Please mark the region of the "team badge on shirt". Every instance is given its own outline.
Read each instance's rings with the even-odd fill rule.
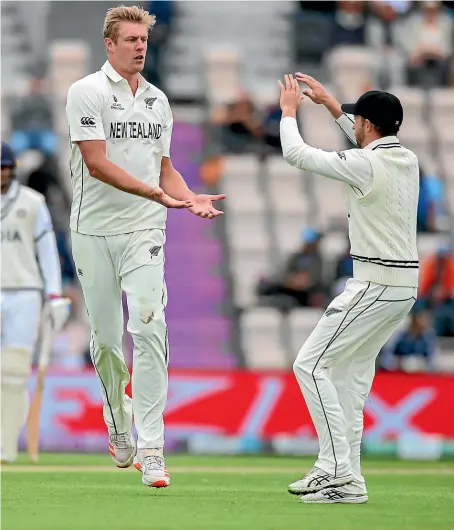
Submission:
[[[327,317],[328,317],[334,314],[342,312],[342,310],[335,308],[329,308],[325,311],[324,315]]]
[[[146,107],[147,110],[151,110],[155,101],[157,100],[157,97],[152,97],[154,98],[145,98],[144,100]]]
[[[161,249],[161,246],[152,246],[154,247],[150,247],[149,250],[151,258],[151,260],[154,256],[158,256],[158,255]]]

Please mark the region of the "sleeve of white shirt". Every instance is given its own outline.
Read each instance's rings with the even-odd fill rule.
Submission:
[[[167,101],[166,117],[163,128],[163,156],[169,158],[170,158],[171,139],[173,127],[173,117],[171,109],[169,104]]]
[[[291,165],[297,168],[319,174],[332,179],[344,182],[357,189],[364,195],[368,193],[372,187],[373,179],[372,168],[369,161],[362,153],[360,149],[355,149],[339,152],[329,152],[309,146],[305,143],[298,130],[296,119],[291,117],[286,117],[281,120],[280,127],[281,144],[285,160]]]
[[[353,127],[354,125],[354,120],[351,116],[344,113],[336,120],[336,122],[350,141],[357,147],[358,147]]]
[[[45,295],[55,294],[60,296],[62,292],[62,282],[60,261],[54,232],[50,215],[46,204],[43,202],[37,213],[35,224],[35,231],[34,233],[37,257],[44,282]]]
[[[77,82],[70,87],[67,98],[66,111],[69,127],[70,140],[73,142],[89,140],[105,140],[102,116],[103,103],[101,94],[96,87],[79,82]]]

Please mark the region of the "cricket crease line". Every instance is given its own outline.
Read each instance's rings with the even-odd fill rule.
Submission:
[[[51,472],[60,473],[96,472],[117,473],[123,473],[132,471],[137,472],[133,467],[125,469],[118,469],[114,467],[104,466],[99,465],[95,466],[41,465],[4,465],[0,468],[2,473],[47,473]],[[284,474],[294,474],[295,470],[290,467],[225,467],[203,466],[169,466],[170,473],[179,473],[242,474],[271,474],[275,473]],[[454,467],[436,467],[416,469],[408,468],[399,468],[365,468],[363,471],[365,476],[370,475],[434,475],[438,474],[447,475],[454,475]]]

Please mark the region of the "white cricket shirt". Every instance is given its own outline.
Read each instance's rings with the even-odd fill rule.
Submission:
[[[71,230],[85,234],[102,236],[122,234],[146,229],[165,228],[167,209],[158,203],[121,191],[90,176],[76,142],[88,140],[106,140],[107,159],[150,186],[159,186],[162,156],[169,157],[173,119],[168,99],[162,91],[149,83],[141,76],[135,97],[127,81],[117,73],[107,60],[100,71],[75,82],[69,89],[66,108],[71,146],[70,166],[73,194],[70,223]]]
[[[349,220],[349,235],[355,278],[384,285],[407,287],[417,287],[419,267],[416,240],[417,209],[419,193],[419,169],[417,157],[413,152],[403,147],[396,136],[384,137],[371,143],[363,149],[355,149],[339,152],[327,152],[311,147],[304,143],[294,118],[287,117],[282,119],[280,129],[284,157],[290,165],[343,182]],[[354,140],[353,122],[345,115],[336,121],[352,141]]]
[[[60,261],[50,215],[43,196],[37,192],[25,186],[20,185],[17,181],[13,181],[7,193],[1,195],[1,289],[14,291],[21,290],[43,290],[47,294],[61,295],[62,286]]]

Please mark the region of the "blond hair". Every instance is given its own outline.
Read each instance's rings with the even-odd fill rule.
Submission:
[[[125,21],[146,24],[150,30],[154,25],[157,18],[153,15],[149,14],[149,12],[138,6],[130,6],[120,5],[120,6],[109,9],[106,14],[103,27],[103,32],[104,38],[108,38],[116,42],[118,38],[120,22]]]

